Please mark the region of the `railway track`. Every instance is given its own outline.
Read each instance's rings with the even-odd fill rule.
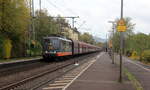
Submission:
[[[40,65],[37,69],[38,64],[36,64],[35,64],[34,68],[30,67],[30,70],[27,69],[27,71],[24,69],[22,69],[26,71],[24,71],[20,72],[20,70],[18,76],[17,74],[11,75],[5,74],[9,76],[4,77],[6,78],[10,78],[6,83],[5,80],[1,75],[0,78],[0,84],[1,82],[2,81],[4,81],[2,85],[1,83],[0,90],[9,90],[11,89],[18,90],[22,89],[27,90],[33,90],[38,87],[39,87],[44,84],[55,79],[56,78],[62,75],[76,67],[77,66],[72,65],[75,61],[78,62],[82,62],[82,63],[87,60],[84,60],[92,57],[96,55],[96,53],[93,54],[87,55],[86,55],[79,57],[68,60],[65,60],[61,62],[45,63],[39,64]],[[21,78],[16,80],[16,79],[13,78],[19,78],[20,76]],[[30,66],[32,65],[28,65]],[[5,81],[5,85],[4,83]]]

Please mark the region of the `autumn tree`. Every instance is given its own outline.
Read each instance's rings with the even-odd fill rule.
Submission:
[[[3,58],[10,58],[10,53],[13,52],[14,56],[16,53],[16,55],[18,54],[14,51],[18,51],[18,53],[20,53],[24,50],[19,50],[24,47],[21,46],[24,46],[25,42],[24,43],[25,39],[25,33],[27,30],[27,29],[29,22],[29,11],[25,1],[27,0],[0,0],[0,22],[1,20],[0,25],[0,33],[1,37],[0,39],[3,41],[0,43],[4,43],[2,44],[3,52]]]

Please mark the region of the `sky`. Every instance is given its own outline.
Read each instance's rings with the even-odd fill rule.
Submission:
[[[42,2],[42,9],[47,9],[49,14],[52,16],[56,16],[59,14],[62,16],[79,16],[79,18],[75,19],[75,27],[79,28],[78,30],[83,33],[84,32],[88,32],[94,36],[96,36],[104,39],[106,38],[106,34],[108,34],[111,29],[112,24],[107,22],[109,21],[113,21],[117,18],[120,18],[120,10],[121,4],[120,6],[121,0],[41,0]],[[124,17],[128,17],[132,18],[132,23],[135,23],[136,25],[134,31],[135,33],[140,32],[148,34],[150,33],[149,27],[150,29],[150,1],[148,0],[124,0]],[[39,0],[35,0],[35,8],[38,9],[39,7]],[[71,21],[71,19],[67,19],[70,24],[72,24]]]

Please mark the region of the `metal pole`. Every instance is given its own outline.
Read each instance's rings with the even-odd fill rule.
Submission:
[[[41,17],[42,7],[41,3],[42,4],[41,0],[39,0],[39,10],[38,15],[39,13],[38,18],[39,22],[38,23],[38,29],[40,32],[41,28]],[[42,40],[37,37],[38,38],[36,39],[41,41]],[[35,33],[38,35],[38,32]]]
[[[112,64],[114,64],[114,41],[112,37],[112,53],[111,51],[112,57],[111,55],[112,60]],[[107,23],[111,23],[112,25],[112,31],[113,29],[112,33],[114,38],[115,26],[115,21],[110,21]]]
[[[41,4],[42,4],[41,0],[39,0],[39,1],[40,13],[42,8]]]
[[[73,16],[72,21],[72,28],[74,28],[74,20],[75,18]]]
[[[106,36],[106,53],[108,50],[107,39],[107,33]]]
[[[4,13],[5,9],[5,5],[4,0],[2,0],[2,32],[4,32],[4,21],[5,15],[4,17],[5,11]]]
[[[115,26],[115,21],[113,24],[113,32],[112,45],[112,64],[114,64],[114,42],[113,38],[114,38]]]
[[[29,35],[29,48],[28,46],[29,50],[29,56],[31,56],[31,36],[32,28],[32,24],[30,24],[28,35]],[[30,17],[31,17],[30,21],[32,22],[32,0],[30,0],[29,4],[30,6]]]
[[[120,73],[119,82],[122,82],[122,56],[123,44],[123,34],[125,33],[121,32],[120,33]],[[121,0],[121,19],[123,19],[123,0]]]
[[[34,15],[35,17],[34,12],[34,0],[32,0],[32,26],[33,36],[33,40],[35,40],[35,32],[34,19]]]

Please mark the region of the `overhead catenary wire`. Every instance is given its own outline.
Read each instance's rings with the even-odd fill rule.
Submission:
[[[47,3],[53,6],[55,8],[60,12],[63,14],[64,12],[58,7],[50,1],[48,0],[45,1],[49,2]]]
[[[67,7],[68,5],[67,6],[65,0],[61,0],[64,2],[65,6],[64,8],[68,11],[69,12],[76,15],[77,17],[78,15],[78,13],[74,12],[72,9]],[[65,7],[66,7],[67,8],[65,8]]]
[[[67,10],[70,14],[72,14],[73,16],[79,16],[79,14],[77,12],[74,11],[71,8],[68,8],[68,5],[66,4],[65,0],[60,0],[63,1],[64,5],[62,6],[65,10]],[[84,22],[85,20],[82,20],[81,17],[79,18],[81,22],[78,22],[78,23],[76,22],[76,24],[78,24],[78,27],[80,27],[80,25],[82,24],[82,22]],[[56,4],[56,1],[55,1]],[[64,6],[65,6],[65,7]],[[80,24],[79,24],[80,23]]]
[[[69,13],[73,15],[76,15],[77,16],[77,13],[70,9],[70,8],[67,7],[66,2],[64,0],[62,0],[63,1],[65,5],[63,6],[64,9],[62,9],[62,7],[61,8],[59,7],[60,5],[59,6],[56,5],[56,1],[53,2],[49,0],[46,0],[46,1],[48,4],[55,8],[60,12],[60,14],[64,14],[66,10]],[[79,28],[81,24],[83,24],[83,23],[85,20],[81,20],[81,18],[79,18],[81,20],[81,22],[78,22],[78,23],[76,22],[77,25],[78,25]],[[49,8],[48,6],[47,8]],[[70,20],[69,22],[71,22]],[[65,6],[65,7],[64,7]],[[64,10],[65,9],[65,10]],[[88,29],[89,30],[89,29]]]

